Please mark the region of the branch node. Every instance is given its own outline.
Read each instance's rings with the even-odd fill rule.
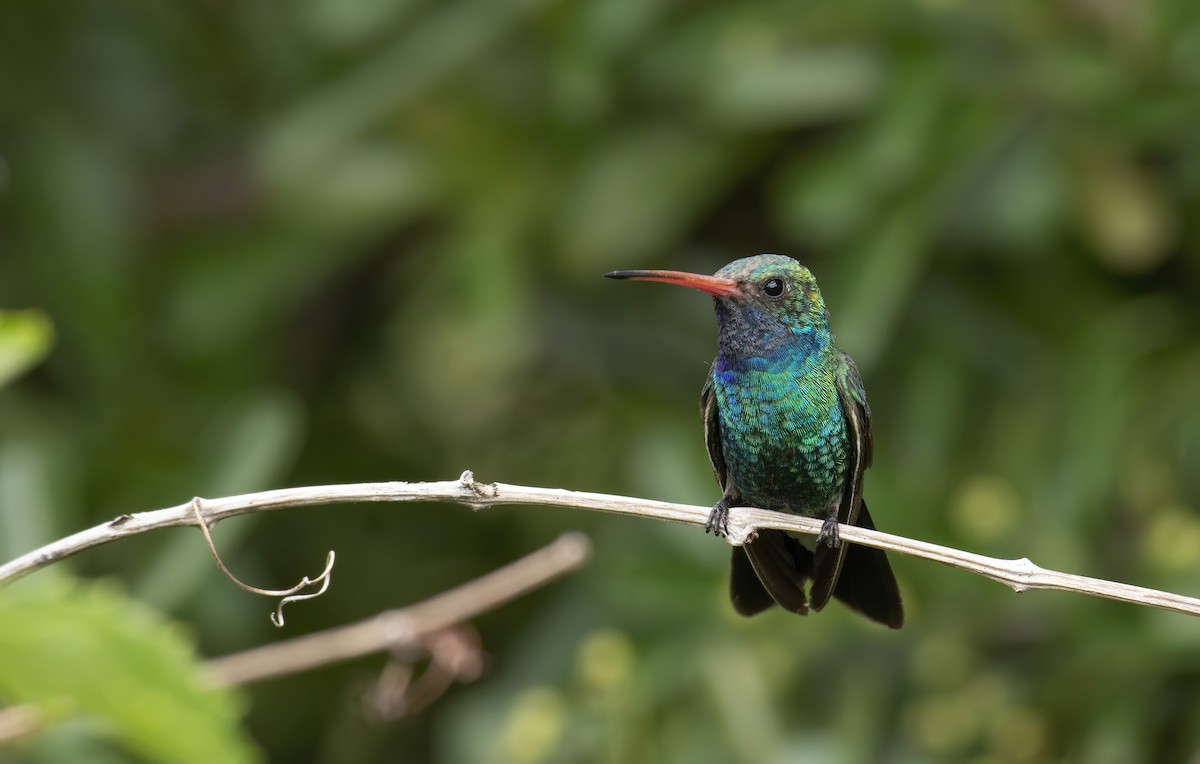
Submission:
[[[120,515],[109,522],[108,525],[111,528],[119,528],[135,518],[132,514],[125,513]]]
[[[1034,587],[1036,578],[1042,569],[1028,558],[1024,557],[1010,561],[1010,575],[1001,583],[1005,583],[1018,594]]]
[[[470,492],[472,499],[477,498],[496,498],[499,494],[499,488],[497,483],[481,483],[476,480],[471,470],[465,470],[459,478],[460,483]]]

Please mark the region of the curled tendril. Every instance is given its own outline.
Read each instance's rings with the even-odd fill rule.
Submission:
[[[303,577],[299,583],[287,589],[277,590],[260,588],[244,583],[233,574],[222,560],[215,546],[209,526],[203,514],[201,505],[202,499],[196,496],[191,503],[193,513],[217,565],[230,580],[245,591],[264,596],[282,598],[275,611],[270,614],[270,621],[277,627],[284,627],[283,608],[288,603],[315,598],[325,593],[331,583],[331,574],[335,561],[335,551],[329,551],[323,572],[315,578]],[[300,594],[303,590],[320,583],[320,589],[315,592]]]
[[[305,576],[301,581],[292,591],[298,591],[306,587],[321,583],[320,589],[315,592],[303,594],[296,593],[283,596],[274,612],[270,616],[271,623],[279,628],[284,627],[283,608],[287,603],[307,600],[320,596],[326,592],[331,582],[331,573],[335,560],[335,552],[331,549],[327,555],[326,565],[323,571],[317,578],[310,580]]]

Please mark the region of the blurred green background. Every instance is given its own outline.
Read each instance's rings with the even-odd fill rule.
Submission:
[[[176,3],[8,2],[0,12],[0,309],[0,406],[0,555],[5,559],[122,513],[271,487],[351,481],[452,479],[469,467],[481,478],[708,504],[719,498],[703,448],[695,401],[716,343],[710,303],[695,293],[601,280],[614,267],[664,267],[707,272],[746,254],[780,251],[801,258],[819,277],[840,341],[862,368],[875,415],[876,457],[866,491],[882,529],[983,553],[1195,595],[1200,591],[1200,8],[1193,0],[1012,2],[668,2],[664,0],[311,0]],[[0,753],[0,761],[566,762],[1200,762],[1200,621],[1059,592],[1017,595],[981,578],[921,561],[894,559],[910,615],[904,631],[889,634],[836,607],[805,620],[778,612],[739,620],[725,601],[727,549],[696,529],[557,509],[350,504],[224,522],[215,537],[234,571],[260,586],[285,586],[340,552],[331,593],[292,609],[283,633],[268,625],[269,602],[237,590],[217,572],[197,533],[165,530],[94,550],[0,591],[0,701],[37,703],[55,724]],[[576,527],[593,536],[596,558],[586,570],[477,620],[488,663],[480,682],[454,688],[424,713],[394,722],[373,721],[360,700],[382,656],[218,695],[201,690],[197,661],[350,621],[419,600],[505,563]]]

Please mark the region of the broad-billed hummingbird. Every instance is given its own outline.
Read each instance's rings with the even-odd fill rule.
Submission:
[[[839,541],[838,523],[874,528],[863,498],[863,476],[872,459],[871,414],[856,363],[837,347],[817,283],[808,269],[790,257],[764,254],[733,261],[712,276],[659,270],[624,270],[604,274],[610,278],[656,281],[694,288],[713,296],[718,324],[718,353],[701,393],[700,406],[707,451],[723,495],[710,512],[706,529],[725,536],[730,506],[752,506],[825,519],[812,550],[784,531],[764,529],[744,545],[733,549],[729,592],[736,612],[751,616],[776,604],[799,615],[822,609],[832,596],[869,618],[896,630],[904,624],[900,592],[886,556],[883,551]]]

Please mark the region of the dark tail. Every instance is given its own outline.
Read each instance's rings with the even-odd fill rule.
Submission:
[[[881,550],[850,543],[833,596],[847,606],[872,620],[894,629],[902,628],[904,620],[903,606],[897,583],[885,553]],[[874,530],[874,525],[864,502],[860,510],[855,524],[859,527]]]
[[[812,575],[814,554],[782,530],[761,530],[753,541],[733,550],[731,567],[730,592],[734,609],[741,615],[752,616],[777,603],[789,611],[803,615],[809,612],[809,601],[803,585]],[[832,596],[869,619],[898,630],[903,624],[903,609],[898,587],[885,553],[877,549],[850,544]],[[864,503],[855,522],[859,527],[875,529]]]
[[[808,598],[803,584],[811,577],[813,553],[782,531],[771,529],[759,530],[756,538],[739,548],[733,548],[731,568],[730,587],[731,600],[736,611],[745,616],[754,615],[777,603],[786,610],[803,615],[809,612]]]

